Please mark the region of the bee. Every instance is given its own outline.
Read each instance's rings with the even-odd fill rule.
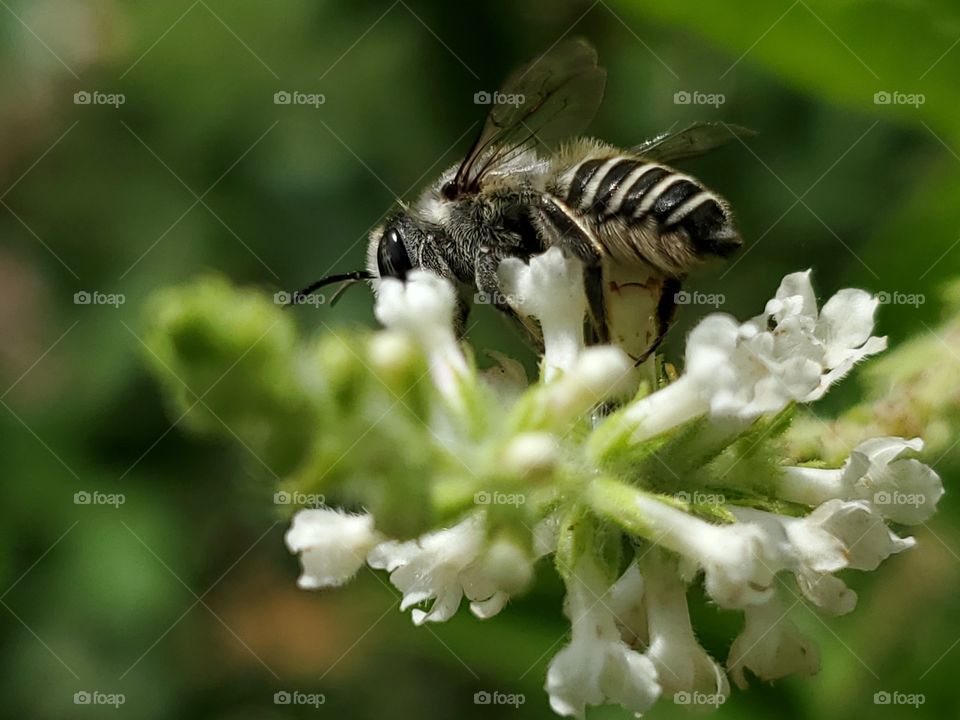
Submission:
[[[498,284],[498,267],[505,258],[528,259],[554,246],[581,261],[588,308],[584,331],[588,344],[617,343],[640,364],[652,354],[669,330],[681,284],[690,270],[709,259],[727,257],[742,244],[728,203],[696,179],[665,164],[702,153],[750,131],[721,123],[698,123],[678,132],[662,134],[626,150],[590,138],[578,138],[592,119],[602,99],[606,76],[591,45],[578,40],[560,43],[540,57],[514,70],[497,94],[483,98],[493,102],[479,135],[462,161],[442,174],[412,205],[400,205],[369,236],[366,270],[327,277],[300,292],[299,297],[332,282],[370,280],[375,291],[381,278],[405,278],[412,269],[423,268],[450,280],[459,289],[458,331],[463,332],[472,297],[492,304],[524,328],[535,345],[543,344],[537,324],[517,314]]]

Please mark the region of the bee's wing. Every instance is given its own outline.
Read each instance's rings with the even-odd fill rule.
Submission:
[[[499,94],[491,99],[505,102],[493,102],[481,132],[460,166],[454,180],[456,189],[464,193],[478,190],[482,177],[538,141],[550,146],[562,139],[582,132],[592,119],[602,99],[606,76],[605,70],[597,66],[596,51],[582,39],[561,42],[541,56],[513,71],[504,83]]]
[[[667,162],[700,155],[720,146],[736,138],[754,136],[756,132],[745,127],[718,122],[697,122],[679,131],[664,133],[631,148],[631,153],[654,160]]]

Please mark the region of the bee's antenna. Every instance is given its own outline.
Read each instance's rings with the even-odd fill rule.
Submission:
[[[331,284],[340,282],[344,283],[342,287],[337,290],[331,299],[330,305],[333,305],[347,288],[358,282],[371,279],[374,277],[369,271],[363,270],[353,272],[329,275],[292,294],[287,306],[295,305],[302,301],[305,297],[314,293],[321,288]]]

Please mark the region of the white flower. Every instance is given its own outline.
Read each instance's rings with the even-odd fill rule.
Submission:
[[[766,546],[779,556],[774,562],[777,568],[787,568],[794,572],[799,586],[804,595],[820,608],[839,615],[849,612],[855,607],[857,596],[843,582],[830,574],[846,567],[845,547],[840,540],[821,528],[810,516],[803,518],[791,518],[749,508],[730,507],[731,512],[744,524],[750,524],[762,529],[766,536]]]
[[[566,614],[571,620],[571,641],[551,661],[547,674],[546,689],[550,697],[551,708],[560,715],[583,718],[587,705],[600,705],[608,702],[617,703],[635,714],[643,713],[653,705],[660,693],[655,667],[649,658],[628,647],[622,640],[613,614],[605,602],[604,595],[609,588],[594,560],[585,555],[578,563],[571,578],[567,582]]]
[[[517,435],[507,444],[502,453],[499,464],[505,472],[522,478],[531,475],[536,477],[538,473],[553,469],[559,460],[560,444],[557,437],[550,433],[542,432],[526,432]]]
[[[884,348],[887,340],[870,336],[877,300],[861,290],[845,289],[830,298],[818,315],[808,271],[785,276],[774,298],[768,302],[764,313],[743,324],[724,314],[709,315],[694,328],[687,340],[684,375],[672,384],[632,405],[625,414],[626,420],[638,425],[634,440],[646,439],[703,414],[749,420],[781,410],[791,402],[810,402],[820,398],[830,386],[848,372],[857,361]]]
[[[514,402],[529,385],[525,371],[521,363],[498,351],[486,351],[487,355],[494,359],[496,364],[488,369],[482,370],[479,374],[480,379],[493,389],[500,398],[507,402]]]
[[[621,396],[635,385],[635,367],[629,356],[619,348],[611,346],[595,346],[583,350],[568,371],[546,386],[543,400],[554,419],[565,421],[580,416],[603,401]]]
[[[380,540],[380,535],[375,531],[373,518],[370,514],[350,515],[338,510],[324,508],[299,510],[293,517],[291,527],[285,535],[285,541],[290,551],[299,554],[303,570],[297,584],[302,588],[309,589],[339,586],[350,580],[363,565],[367,554]]]
[[[470,609],[475,616],[481,619],[487,619],[499,613],[506,604],[510,596],[521,592],[527,588],[533,577],[532,559],[527,551],[523,549],[514,541],[506,537],[497,537],[489,542],[477,562],[461,573],[460,580],[467,598],[471,600]]]
[[[795,518],[743,507],[728,507],[739,520],[760,525],[769,535],[769,545],[780,549],[783,556],[778,564],[793,571],[803,594],[822,609],[837,615],[850,612],[856,604],[857,595],[832,574],[846,567],[863,570],[874,570],[885,558],[915,545],[912,538],[902,539],[891,532],[869,503],[834,499],[823,504],[805,517]]]
[[[868,500],[886,519],[905,524],[916,524],[924,522],[930,518],[944,492],[941,479],[932,468],[909,456],[922,450],[923,442],[918,438],[911,440],[893,437],[881,437],[865,441],[856,447],[842,468],[834,469],[799,467],[785,467],[778,489],[779,494],[786,499],[810,505],[818,504],[832,498]]]
[[[821,365],[792,345],[799,345],[805,338],[799,335],[799,328],[794,327],[781,334],[763,329],[757,320],[738,325],[731,318],[721,315],[707,317],[691,334],[686,347],[686,366],[713,415],[753,419],[765,413],[775,413],[792,401],[803,401],[816,388],[823,370]]]
[[[411,365],[418,356],[419,350],[417,345],[407,333],[387,330],[375,334],[371,337],[367,347],[368,357],[372,366],[380,372],[393,373],[401,372]]]
[[[860,444],[854,451],[842,482],[847,487],[853,486],[855,496],[870,500],[884,517],[903,524],[916,524],[924,522],[932,516],[944,491],[940,477],[933,469],[918,460],[906,457],[911,451],[920,452],[924,444],[919,438],[909,441],[893,437],[881,437],[868,440]],[[864,473],[858,470],[865,467]]]
[[[583,350],[567,370],[555,374],[552,380],[536,387],[521,406],[524,422],[537,426],[566,432],[570,423],[586,416],[606,400],[623,397],[637,388],[637,371],[630,357],[619,348],[611,346],[593,346]]]
[[[569,370],[583,347],[583,325],[587,306],[583,287],[582,264],[574,258],[566,257],[559,248],[554,247],[541,254],[530,258],[529,265],[516,258],[507,258],[500,263],[498,270],[499,284],[509,304],[522,316],[532,317],[539,321],[544,343],[543,370],[544,379],[550,381],[558,371]]]
[[[471,601],[471,610],[480,618],[492,617],[502,609],[511,593],[521,590],[532,575],[532,562],[517,546],[506,541],[488,542],[485,524],[482,515],[472,515],[453,527],[424,535],[416,541],[390,541],[379,544],[370,551],[367,560],[372,567],[390,571],[390,580],[403,594],[401,610],[426,601],[434,601],[427,612],[416,607],[410,614],[415,624],[446,621],[455,614],[464,595]]]
[[[813,359],[826,371],[819,380],[817,387],[804,401],[811,401],[820,398],[832,383],[840,379],[862,358],[881,351],[886,348],[886,338],[871,337],[874,322],[873,318],[879,303],[878,299],[861,290],[843,288],[830,298],[818,314],[815,297],[810,281],[810,270],[789,275],[784,278],[774,298],[768,302],[765,313],[750,321],[762,332],[772,319],[777,325],[774,335],[782,335],[778,340],[782,353],[794,352]]]
[[[679,577],[676,563],[664,556],[660,551],[654,549],[647,552],[640,561],[643,574],[646,580],[646,609],[648,621],[649,650],[647,654],[656,666],[661,687],[665,697],[684,692],[712,696],[715,705],[721,704],[729,693],[729,685],[724,671],[707,653],[697,640],[690,621],[685,584]]]
[[[743,630],[732,643],[726,665],[737,686],[744,690],[747,686],[744,669],[748,669],[761,680],[769,681],[795,674],[808,676],[815,674],[820,668],[819,652],[811,640],[802,634],[789,617],[789,610],[785,610],[775,595],[769,602],[745,608],[745,621]]]
[[[716,525],[706,522],[664,502],[643,494],[636,496],[637,509],[647,527],[647,535],[659,545],[683,556],[693,568],[704,570],[706,591],[722,607],[741,607],[766,601],[771,593],[780,555],[776,548],[770,547],[768,534],[756,525],[741,523],[726,525]]]
[[[378,320],[389,329],[405,333],[413,338],[426,354],[434,382],[447,399],[459,403],[457,387],[459,380],[468,374],[468,365],[453,330],[454,311],[457,301],[455,290],[449,282],[428,271],[414,270],[408,274],[405,282],[395,278],[383,278],[379,284],[375,307],[375,314]]]

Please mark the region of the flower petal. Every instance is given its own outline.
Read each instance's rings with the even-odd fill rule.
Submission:
[[[924,522],[932,516],[944,491],[941,479],[933,469],[918,460],[908,457],[912,453],[921,451],[924,445],[919,438],[911,440],[893,437],[883,437],[867,440],[856,447],[843,473],[843,481],[850,496],[870,501],[884,517],[898,523],[915,524]]]
[[[294,515],[291,527],[285,535],[285,541],[290,551],[299,554],[303,570],[297,584],[302,588],[309,589],[339,586],[350,580],[363,565],[367,554],[380,538],[374,527],[373,518],[370,514],[351,515],[338,510],[323,508],[319,509],[304,509]]]
[[[781,301],[782,305],[778,313],[782,313],[789,301],[794,301],[790,314],[799,314],[813,318],[817,316],[817,308],[816,299],[810,278],[811,270],[807,270],[789,274],[783,278],[775,294],[775,299]],[[786,313],[776,319],[781,319]]]
[[[821,310],[818,322],[817,333],[827,348],[825,363],[827,367],[834,368],[840,365],[849,350],[862,347],[870,338],[874,325],[874,316],[879,303],[877,298],[862,290],[846,288],[840,290],[827,301]]]
[[[425,622],[443,622],[454,616],[464,596],[471,601],[471,610],[480,618],[492,617],[504,607],[511,593],[521,591],[532,578],[532,557],[514,543],[502,538],[489,540],[484,516],[474,513],[452,527],[430,533],[414,541],[390,541],[379,544],[369,554],[367,560],[371,567],[390,570],[390,580],[403,594],[401,610],[433,600],[428,609],[415,608],[410,615],[418,626]]]
[[[768,603],[745,607],[745,622],[744,629],[731,645],[727,665],[736,684],[744,690],[747,686],[744,670],[748,669],[761,680],[770,681],[794,674],[811,675],[819,671],[820,661],[819,653],[812,640],[802,635],[796,626],[788,617],[789,613],[776,598],[772,598]]]
[[[836,538],[843,544],[848,567],[865,571],[875,570],[881,562],[891,555],[915,546],[914,538],[901,538],[890,531],[883,519],[869,503],[864,501],[845,502],[840,500],[832,500],[815,509],[808,518]]]

